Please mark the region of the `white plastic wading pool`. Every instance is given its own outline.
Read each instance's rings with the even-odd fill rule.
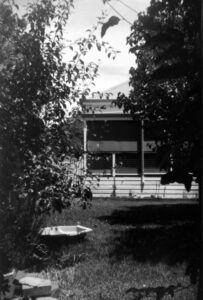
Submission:
[[[90,228],[85,227],[80,225],[77,225],[73,226],[52,226],[43,228],[40,232],[41,235],[44,236],[48,236],[46,237],[53,236],[74,236],[78,236],[83,235],[87,233],[92,231],[92,229]]]

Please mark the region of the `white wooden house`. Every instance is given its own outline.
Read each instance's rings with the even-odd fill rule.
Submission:
[[[115,106],[113,102],[117,97],[118,92],[128,93],[129,89],[128,82],[100,94],[96,93],[91,98],[84,100],[84,168],[97,177],[93,177],[91,187],[94,197],[129,196],[139,198],[151,197],[162,198],[198,198],[198,188],[197,184],[193,183],[190,193],[186,191],[184,185],[176,183],[167,185],[160,185],[160,176],[164,174],[156,164],[156,154],[153,150],[154,139],[144,129],[143,121],[134,121],[130,115],[124,114],[122,110]]]

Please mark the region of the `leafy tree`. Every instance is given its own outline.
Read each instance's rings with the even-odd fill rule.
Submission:
[[[142,118],[148,121],[146,123],[147,130],[157,131],[156,129],[161,122],[161,130],[157,136],[157,149],[161,154],[163,164],[159,166],[164,169],[169,173],[162,178],[162,183],[167,183],[175,181],[184,183],[188,191],[191,185],[192,175],[196,176],[199,181],[200,174],[200,61],[200,1],[184,0],[169,1],[165,0],[151,0],[150,6],[147,9],[146,13],[140,13],[137,20],[133,24],[131,33],[127,40],[130,46],[130,50],[136,57],[137,67],[130,68],[130,85],[133,87],[128,98],[124,95],[119,95],[117,103],[120,107],[123,107],[125,112],[130,112],[134,118]],[[173,156],[173,172],[169,172],[171,166],[171,160],[162,158],[169,158]]]
[[[0,248],[2,262],[7,262],[5,267],[0,270],[5,271],[8,266],[23,267],[29,261],[31,265],[36,257],[40,257],[39,245],[37,236],[42,220],[41,213],[53,210],[60,211],[69,205],[74,193],[74,189],[72,169],[66,169],[65,175],[63,163],[65,156],[79,155],[79,142],[74,132],[80,135],[75,115],[67,115],[67,106],[73,102],[77,102],[89,92],[89,85],[94,79],[97,73],[98,66],[93,63],[85,64],[83,56],[95,45],[99,51],[104,47],[107,52],[112,51],[106,43],[99,44],[93,31],[88,31],[87,36],[67,45],[63,34],[69,16],[70,10],[73,5],[73,0],[39,0],[28,5],[26,14],[20,18],[14,10],[18,7],[6,0],[0,2],[0,40],[1,44],[0,55],[0,199],[0,233],[1,237]],[[64,62],[62,54],[66,45],[69,49],[70,57],[69,62]]]

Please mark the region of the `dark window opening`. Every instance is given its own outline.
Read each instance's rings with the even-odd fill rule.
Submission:
[[[89,154],[87,158],[87,167],[89,171],[98,171],[110,173],[112,172],[112,155],[110,154],[102,154],[96,153],[98,154]]]
[[[121,154],[117,154],[116,157],[116,174],[129,173],[139,173],[140,171],[140,160],[139,153],[123,153]]]
[[[144,172],[147,173],[160,173],[160,168],[159,164],[157,160],[157,154],[155,153],[145,153],[144,156]]]
[[[135,141],[139,139],[140,135],[140,122],[130,121],[88,121],[87,124],[88,129],[87,134],[87,139],[90,140],[94,141],[105,140],[128,141]]]

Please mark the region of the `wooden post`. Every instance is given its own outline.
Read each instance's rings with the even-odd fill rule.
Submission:
[[[84,172],[86,175],[87,171],[87,125],[86,121],[84,121],[83,136],[84,146],[83,144],[84,150],[84,155],[83,153],[84,161]]]
[[[115,153],[112,153],[112,174],[113,178],[115,178],[115,174],[116,172],[115,167],[116,163],[115,158]]]
[[[142,118],[141,123],[141,138],[140,142],[141,146],[140,149],[141,147],[141,189],[143,192],[144,186],[144,121]]]
[[[199,210],[200,216],[199,214],[200,222],[200,230],[201,234],[200,241],[201,241],[200,250],[201,255],[200,260],[200,271],[198,288],[198,292],[197,299],[199,300],[203,299],[203,202],[203,183],[202,168],[201,171],[199,185]],[[203,76],[200,76],[201,80],[201,93],[203,93]],[[201,133],[203,129],[203,118],[201,118],[201,122],[199,130],[200,130]],[[203,156],[201,152],[200,163],[201,164],[202,164],[203,158]],[[203,22],[201,22],[201,32],[203,32]],[[203,13],[203,5],[201,5],[201,16]],[[201,150],[203,146],[203,139],[201,139]],[[201,60],[201,68],[203,68],[203,60]],[[203,55],[203,46],[201,49],[201,55]]]
[[[174,154],[170,153],[170,171],[173,171],[173,155]]]
[[[115,179],[116,175],[116,160],[115,153],[112,153],[112,170],[113,184],[113,191],[112,196],[115,197],[116,195],[116,183],[115,181],[116,177]]]

